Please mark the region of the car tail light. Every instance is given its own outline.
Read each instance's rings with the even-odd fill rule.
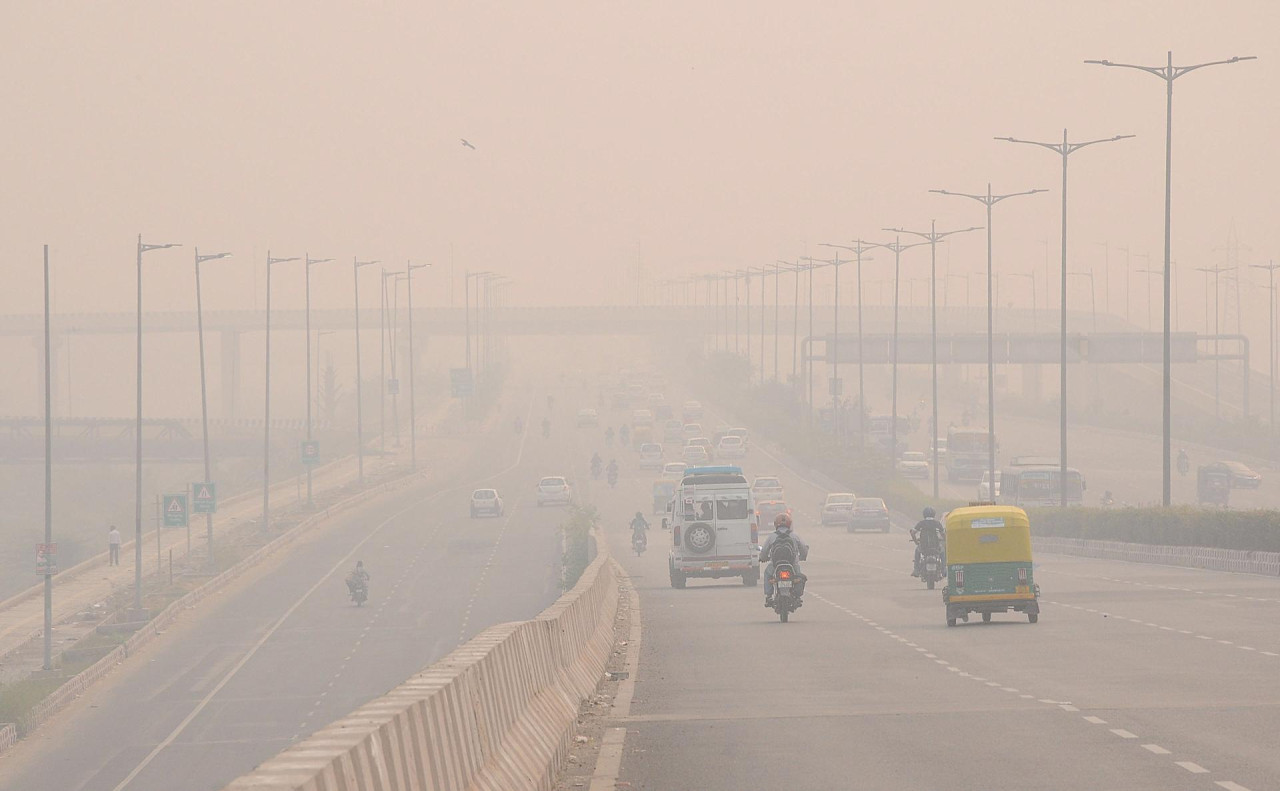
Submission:
[[[758,525],[752,523],[750,530],[750,540],[752,545],[758,545],[759,541]]]
[[[681,529],[678,525],[673,527],[673,537],[674,545],[679,546],[681,542]]]
[[[779,580],[790,580],[792,576],[790,570],[784,569],[779,572]]]
[[[1028,577],[1027,569],[1024,567],[1020,567],[1018,570],[1018,578],[1020,583],[1025,584],[1027,583]]]
[[[964,573],[963,569],[961,569],[956,571],[956,582],[957,586],[964,586]]]

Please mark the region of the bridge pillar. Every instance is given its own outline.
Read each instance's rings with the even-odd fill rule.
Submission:
[[[236,331],[221,331],[220,380],[222,393],[221,400],[221,414],[224,419],[235,419],[237,412],[236,406],[240,383],[241,364],[240,345],[240,333]]]
[[[1043,397],[1041,366],[1037,364],[1022,364],[1022,396],[1029,401],[1040,401]]]

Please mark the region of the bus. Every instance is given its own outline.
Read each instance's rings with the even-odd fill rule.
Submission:
[[[1022,507],[1035,507],[1058,506],[1061,501],[1061,467],[1056,464],[1022,464],[1006,468],[1001,472],[998,499],[1000,503]],[[1078,469],[1067,467],[1066,504],[1078,506],[1083,504],[1083,493],[1086,488],[1085,480]]]
[[[954,483],[962,481],[979,482],[989,463],[988,448],[988,433],[987,429],[954,427],[947,430],[946,465],[949,481]]]

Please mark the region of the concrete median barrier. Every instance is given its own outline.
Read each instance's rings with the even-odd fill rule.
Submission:
[[[283,752],[227,786],[225,791],[445,791],[531,791],[551,788],[572,739],[581,702],[595,690],[611,650],[619,599],[619,573],[612,559],[603,554],[590,564],[575,587],[532,621],[493,626],[382,697],[368,703]]]

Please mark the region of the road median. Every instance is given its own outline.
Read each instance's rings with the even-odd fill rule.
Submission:
[[[326,789],[395,791],[487,789],[526,791],[551,788],[573,738],[581,702],[595,690],[613,646],[613,627],[620,599],[620,571],[603,549],[571,590],[532,620],[493,626],[383,696],[364,705],[228,785],[225,791],[320,791]]]

